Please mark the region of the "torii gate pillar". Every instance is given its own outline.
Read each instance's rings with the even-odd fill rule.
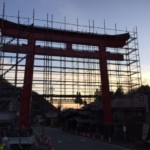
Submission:
[[[23,90],[21,98],[22,102],[21,100],[20,116],[21,116],[19,120],[19,126],[22,128],[27,128],[30,124],[30,117],[31,101],[32,85],[33,76],[34,60],[35,43],[35,39],[34,41],[31,37],[29,40],[28,38],[28,48],[30,51],[30,53],[27,53],[26,57],[26,61],[25,70],[24,79]]]
[[[99,47],[99,59],[100,67],[101,79],[101,83],[102,97],[103,105],[104,121],[104,125],[108,126],[112,124],[112,115],[110,95],[109,88],[108,70],[107,69],[107,57],[106,48],[104,47]]]

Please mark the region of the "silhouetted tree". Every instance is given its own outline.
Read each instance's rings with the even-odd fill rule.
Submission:
[[[76,98],[75,99],[75,103],[79,103],[80,105],[83,104],[82,98],[80,92],[77,92]]]
[[[132,90],[127,93],[129,95],[142,94],[149,95],[150,93],[150,87],[147,85],[143,85],[139,87],[140,88],[134,89]]]
[[[83,105],[87,105],[87,103],[84,99],[83,104]]]
[[[101,96],[102,94],[100,90],[98,89],[97,88],[94,94],[95,98],[95,101],[100,101],[101,100]]]
[[[125,95],[122,87],[120,86],[119,86],[114,94],[115,95],[113,96],[118,98],[119,97],[120,98],[124,96]]]

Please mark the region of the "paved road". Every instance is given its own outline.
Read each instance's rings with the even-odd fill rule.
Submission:
[[[36,127],[35,130],[39,133],[43,132],[45,134],[50,136],[51,137],[54,150],[129,150],[129,149],[117,146],[112,144],[108,144],[100,141],[99,140],[95,140],[83,137],[69,133],[60,129],[55,128],[51,128],[47,127],[46,128],[40,127]]]

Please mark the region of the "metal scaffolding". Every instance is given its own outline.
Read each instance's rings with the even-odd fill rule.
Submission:
[[[75,97],[78,91],[80,92],[84,100],[88,102],[93,101],[94,94],[97,88],[101,91],[101,81],[100,74],[101,76],[99,61],[98,59],[93,59],[92,57],[86,58],[73,57],[53,56],[47,55],[47,50],[44,55],[39,55],[37,53],[34,57],[34,68],[32,85],[32,89],[38,93],[45,96],[50,103],[74,103]],[[138,88],[141,84],[141,73],[137,29],[135,29],[132,31],[124,30],[120,30],[116,28],[116,24],[114,29],[107,29],[104,22],[104,27],[97,27],[93,21],[89,21],[89,25],[81,25],[77,19],[76,23],[72,24],[67,22],[65,17],[63,22],[55,21],[53,15],[49,17],[47,14],[47,18],[42,20],[35,18],[34,12],[32,18],[20,17],[19,12],[17,17],[11,16],[7,16],[3,13],[1,16],[1,28],[3,28],[3,20],[6,20],[14,22],[19,25],[22,24],[32,27],[32,26],[47,30],[51,29],[63,31],[72,32],[78,33],[80,39],[80,33],[89,34],[89,39],[93,38],[93,35],[116,35],[120,34],[129,33],[130,37],[125,46],[117,48],[107,47],[106,51],[112,53],[122,54],[124,58],[122,61],[107,60],[108,73],[109,77],[109,87],[110,91],[114,91],[121,86],[125,92],[127,92],[133,89]],[[15,38],[20,35],[17,35],[13,38],[14,37],[3,36],[0,32],[0,76],[6,79],[15,86],[22,88],[24,79],[25,67],[26,60],[27,54],[20,52],[18,47],[18,52],[15,53],[4,51],[4,47],[9,44],[14,45],[22,46],[26,45],[28,41],[25,39]],[[64,50],[71,45],[60,42],[51,41],[43,41],[37,40],[35,43],[36,46],[40,48],[40,47]],[[94,52],[99,50],[98,46],[92,45],[72,44],[72,48],[73,50],[86,53],[87,52]],[[0,84],[1,88],[3,88],[3,84]],[[51,30],[51,34],[53,34],[53,30]]]

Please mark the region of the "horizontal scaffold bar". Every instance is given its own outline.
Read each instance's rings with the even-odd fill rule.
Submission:
[[[38,96],[47,97],[58,97],[71,98],[75,98],[80,96],[78,95],[65,95],[67,94],[63,95],[50,94],[46,94],[36,95],[32,94],[33,97],[40,97]],[[97,95],[80,95],[81,98],[92,98],[99,97]]]

